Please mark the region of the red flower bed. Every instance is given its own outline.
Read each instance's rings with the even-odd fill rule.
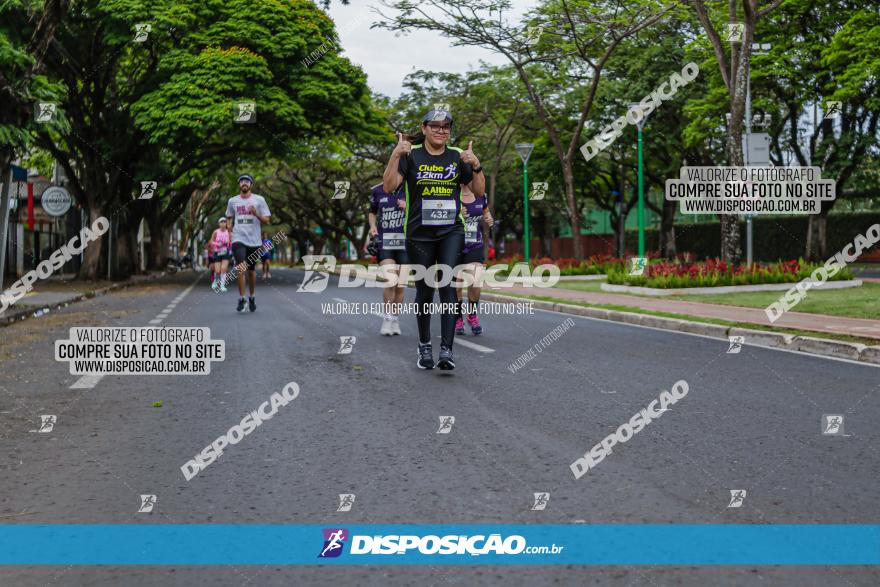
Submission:
[[[736,276],[765,271],[774,273],[789,274],[797,276],[801,269],[801,263],[797,260],[784,261],[771,265],[763,265],[755,263],[750,266],[742,264],[734,266],[717,259],[711,259],[696,263],[679,263],[661,262],[649,265],[645,273],[645,277],[696,277],[723,274],[731,274]]]

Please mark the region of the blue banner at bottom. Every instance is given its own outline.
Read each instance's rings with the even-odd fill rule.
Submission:
[[[521,525],[489,524],[449,525],[150,525],[66,525],[0,525],[0,565],[167,565],[452,564],[486,565],[509,564],[554,565],[880,565],[880,525]]]

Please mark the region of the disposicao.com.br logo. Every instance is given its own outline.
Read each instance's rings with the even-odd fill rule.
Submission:
[[[404,534],[370,535],[352,535],[344,528],[324,528],[323,533],[323,546],[317,558],[337,558],[343,553],[346,542],[350,544],[349,555],[465,555],[478,556],[485,555],[560,554],[565,547],[554,544],[547,546],[528,546],[525,537],[515,534],[504,537],[499,533],[470,535],[408,535]]]
[[[392,288],[423,279],[427,285],[433,288],[449,286],[463,288],[471,286],[498,288],[507,288],[515,286],[545,288],[554,287],[559,281],[561,273],[559,266],[551,264],[541,264],[532,269],[527,265],[518,263],[511,266],[505,263],[486,267],[464,264],[453,266],[438,264],[428,267],[417,264],[403,264],[398,275],[396,265],[377,265],[343,264],[337,265],[335,257],[330,255],[304,255],[305,273],[297,292],[320,293],[326,290],[331,272],[339,274],[337,286],[341,288],[369,287],[376,288]]]

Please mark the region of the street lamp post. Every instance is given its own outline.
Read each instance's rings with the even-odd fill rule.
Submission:
[[[638,231],[638,257],[645,257],[645,221],[644,198],[643,169],[643,129],[646,117],[643,114],[637,123],[638,178],[638,198],[637,209]],[[641,109],[640,103],[630,103],[630,108],[636,108]]]
[[[524,259],[528,265],[530,257],[529,217],[528,198],[528,180],[527,163],[534,146],[532,143],[525,143],[521,144],[516,144],[515,147],[523,162],[524,176]]]

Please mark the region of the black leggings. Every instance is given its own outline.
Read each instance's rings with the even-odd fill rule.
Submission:
[[[464,232],[452,233],[436,241],[406,240],[406,248],[410,264],[424,266],[427,270],[436,264],[447,265],[449,270],[440,275],[445,278],[457,264],[464,245]],[[441,345],[452,347],[457,312],[448,310],[456,308],[457,300],[454,287],[451,282],[439,288],[439,298],[445,309],[441,317]],[[416,280],[416,289],[417,319],[420,343],[431,342],[430,324],[432,315],[424,311],[425,305],[434,302],[434,288],[428,285],[424,279]]]

